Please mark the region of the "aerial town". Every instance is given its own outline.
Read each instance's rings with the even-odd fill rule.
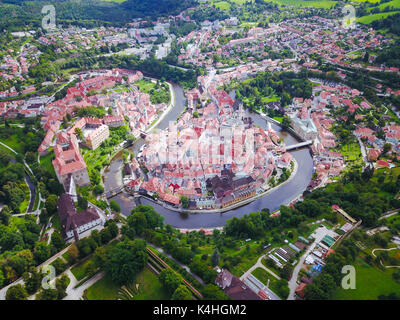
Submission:
[[[45,21],[41,1],[0,2],[0,257],[0,300],[230,300],[260,300],[260,304],[273,300],[400,300],[400,67],[400,5],[399,1],[213,0],[161,0],[159,9],[147,3],[137,7],[137,0],[100,1],[54,3],[55,19],[52,28]],[[347,21],[344,12],[353,8],[357,16]],[[170,310],[155,309],[156,314],[169,314]]]

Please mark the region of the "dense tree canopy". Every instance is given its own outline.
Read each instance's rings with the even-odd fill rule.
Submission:
[[[142,270],[145,265],[147,260],[146,245],[145,241],[138,240],[130,241],[132,240],[127,240],[119,243],[111,250],[109,254],[108,259],[106,266],[106,270],[110,275],[113,281],[118,284],[122,285],[127,284],[133,281],[138,273]]]

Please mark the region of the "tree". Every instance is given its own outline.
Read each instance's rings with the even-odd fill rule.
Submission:
[[[114,247],[110,251],[109,258],[106,265],[106,271],[111,277],[113,281],[120,285],[126,284],[132,282],[137,274],[142,270],[145,265],[147,261],[146,245],[145,241],[139,240],[126,240],[119,243]]]
[[[86,274],[88,278],[90,278],[97,272],[97,268],[94,261],[92,260],[90,260],[86,263],[85,268],[85,274]]]
[[[215,285],[210,283],[203,287],[202,292],[204,299],[209,300],[227,300],[228,298],[225,294],[219,287]]]
[[[18,285],[12,286],[7,290],[6,295],[6,300],[27,300],[28,294],[26,290],[21,284],[16,284]]]
[[[106,265],[107,261],[107,249],[104,247],[97,247],[95,251],[93,256],[93,260],[97,268],[102,268]]]
[[[46,242],[43,242],[39,241],[35,243],[34,252],[33,252],[35,260],[37,264],[40,264],[47,260],[50,257],[51,253],[50,246],[47,245]]]
[[[282,128],[287,129],[291,127],[291,120],[288,116],[284,116],[282,120],[282,124],[281,122]]]
[[[119,229],[117,225],[116,221],[112,220],[107,220],[105,224],[105,226],[110,232],[112,238],[115,238],[119,233]]]
[[[289,279],[291,276],[293,269],[293,267],[291,265],[287,264],[281,269],[280,274],[282,278]]]
[[[10,218],[11,218],[12,211],[10,209],[7,205],[4,205],[0,212],[0,224],[2,224],[6,226],[8,226]]]
[[[392,277],[396,282],[400,283],[400,269],[397,269],[397,270],[393,272]]]
[[[101,230],[100,235],[102,244],[107,244],[112,238],[112,236],[110,232],[109,228],[103,228],[105,229]]]
[[[100,194],[104,193],[104,187],[101,185],[99,184],[95,186],[93,190],[93,191],[96,195],[100,195]],[[112,201],[114,201],[113,199]]]
[[[56,279],[56,289],[58,293],[58,300],[59,300],[63,299],[66,295],[66,290],[70,281],[69,277],[65,274],[63,274],[60,278]]]
[[[81,209],[86,210],[88,207],[88,200],[86,198],[82,197],[79,194],[78,197],[78,205]]]
[[[58,252],[62,250],[65,246],[65,241],[61,235],[58,231],[54,231],[52,234],[51,239],[51,244],[57,251]]]
[[[313,283],[308,285],[305,290],[305,296],[307,300],[325,300],[330,299],[333,293],[336,288],[336,284],[333,277],[327,273],[322,273],[314,279]]]
[[[166,268],[160,272],[159,277],[161,282],[170,294],[174,293],[174,292],[182,282],[181,278],[172,270],[168,268]]]
[[[0,288],[2,287],[5,282],[5,280],[6,280],[3,272],[1,268],[0,269]]]
[[[185,285],[179,285],[177,289],[174,292],[172,296],[172,300],[193,300],[192,295],[191,293]]]
[[[214,267],[218,265],[220,258],[220,256],[217,248],[216,248],[213,253],[211,257],[211,262]]]
[[[67,265],[66,264],[61,258],[57,258],[52,264],[52,265],[55,269],[56,273],[56,275],[58,275],[65,271],[67,269]]]
[[[35,267],[31,267],[29,271],[24,273],[23,276],[24,281],[26,290],[30,296],[31,295],[34,294],[39,289],[41,282],[42,278],[40,273],[38,273]]]
[[[54,214],[57,210],[57,202],[58,198],[57,195],[51,194],[51,196],[50,194],[46,200],[45,205],[45,207],[47,212],[47,216],[49,217]]]
[[[79,252],[77,247],[76,244],[72,244],[68,250],[68,254],[67,259],[68,263],[72,265],[72,264],[76,262],[78,258]]]
[[[58,300],[58,298],[59,294],[57,289],[53,289],[49,288],[50,289],[41,289],[39,293],[36,297],[36,300]]]
[[[182,204],[183,209],[184,208],[188,208],[189,206],[189,201],[187,196],[181,196],[180,200]]]
[[[26,249],[26,250],[19,251],[18,253],[12,256],[8,259],[8,265],[12,267],[17,273],[20,276],[32,266],[34,265],[32,252],[30,250]]]

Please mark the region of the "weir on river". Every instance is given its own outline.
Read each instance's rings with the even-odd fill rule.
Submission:
[[[280,208],[281,205],[286,205],[302,194],[307,187],[311,179],[313,171],[313,161],[308,148],[290,152],[298,164],[298,169],[295,175],[285,184],[262,197],[244,206],[222,213],[212,213],[206,212],[186,215],[175,212],[144,198],[139,199],[141,203],[152,205],[158,213],[164,217],[164,224],[170,224],[175,228],[194,229],[220,227],[226,224],[226,221],[234,217],[241,217],[247,214],[267,208],[272,212]],[[108,169],[104,172],[103,176],[106,194],[109,190],[114,190],[120,187],[122,183],[121,172],[123,164],[122,155],[120,154],[112,160]],[[175,105],[159,124],[157,128],[162,130],[167,128],[170,121],[175,121],[180,114],[184,111],[186,101],[183,89],[178,85],[174,84],[173,88],[175,95]],[[128,216],[133,208],[138,204],[134,197],[123,192],[109,199],[114,200],[120,204],[122,214]],[[275,124],[271,123],[271,126],[285,142],[287,146],[298,144],[298,140]],[[251,117],[256,125],[263,128],[267,127],[267,122],[258,114],[246,111],[247,116]],[[144,143],[144,139],[138,139],[130,149],[137,155],[139,150]]]

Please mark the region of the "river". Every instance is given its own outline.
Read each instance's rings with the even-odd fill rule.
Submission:
[[[142,197],[139,201],[143,204],[149,204],[153,206],[159,214],[163,216],[165,224],[169,224],[176,228],[193,229],[219,227],[225,225],[227,220],[236,217],[241,217],[251,212],[259,211],[267,207],[271,212],[277,210],[281,205],[285,205],[304,192],[308,185],[311,179],[313,171],[313,161],[308,148],[290,152],[298,164],[298,169],[296,175],[279,188],[264,196],[244,206],[222,213],[201,213],[185,215],[169,210]],[[112,161],[109,168],[104,173],[103,177],[106,191],[117,188],[121,182],[121,170],[123,163],[121,155],[117,155]],[[173,85],[173,89],[175,93],[175,106],[165,117],[156,128],[163,129],[168,127],[169,121],[175,121],[179,115],[183,112],[186,101],[183,89],[178,85]],[[109,200],[116,200],[121,206],[122,215],[128,216],[136,204],[133,197],[124,193],[122,193]],[[283,131],[278,125],[271,124],[273,129],[277,131],[279,136],[284,139],[286,145],[298,144],[298,140],[288,133]],[[259,114],[247,112],[248,116],[252,118],[255,124],[263,128],[267,128],[267,122]],[[131,148],[136,154],[144,142],[141,138]]]

